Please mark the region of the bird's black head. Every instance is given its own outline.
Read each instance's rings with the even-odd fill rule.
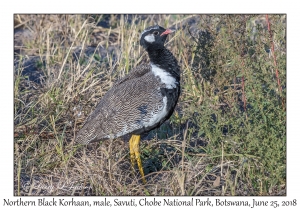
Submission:
[[[167,29],[166,29],[158,25],[154,26],[152,26],[147,28],[141,33],[140,38],[140,45],[143,46],[146,50],[150,48],[156,49],[160,49],[164,47],[164,44],[166,40],[168,34],[172,33],[175,30]]]

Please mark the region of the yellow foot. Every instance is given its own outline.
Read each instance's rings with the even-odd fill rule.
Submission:
[[[140,173],[141,174],[143,183],[146,184],[146,180],[145,179],[140,156],[140,151],[139,147],[140,139],[140,135],[132,135],[129,142],[130,148],[130,156],[132,167],[134,168],[135,161],[137,161],[138,166]]]

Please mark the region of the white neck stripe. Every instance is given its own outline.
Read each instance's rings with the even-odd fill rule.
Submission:
[[[155,76],[159,77],[162,83],[166,85],[166,88],[171,89],[176,88],[178,83],[174,77],[169,73],[163,69],[162,69],[156,65],[155,64],[151,64],[151,70]]]

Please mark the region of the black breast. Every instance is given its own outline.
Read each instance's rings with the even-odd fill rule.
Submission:
[[[160,88],[162,95],[167,97],[167,109],[168,113],[166,117],[163,121],[167,120],[173,113],[179,97],[180,93],[180,85],[179,85],[175,88],[171,89],[165,88]],[[163,122],[160,124],[161,125]]]

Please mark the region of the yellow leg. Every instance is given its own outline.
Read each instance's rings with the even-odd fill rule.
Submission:
[[[130,157],[133,168],[136,160],[138,165],[139,170],[142,177],[143,183],[146,184],[146,180],[145,179],[140,156],[140,151],[139,147],[140,139],[140,135],[132,135],[130,141],[129,140],[130,148]]]
[[[131,165],[134,170],[135,161],[136,163],[135,158],[135,154],[133,148],[134,139],[133,136],[132,136],[129,141],[130,153],[130,155]]]

